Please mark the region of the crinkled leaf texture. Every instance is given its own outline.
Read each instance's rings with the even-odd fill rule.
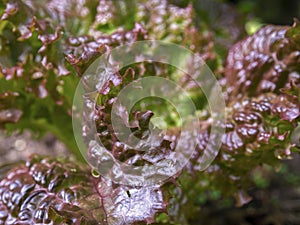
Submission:
[[[194,180],[187,177],[179,178],[182,184],[183,191],[173,190],[178,196],[170,201],[170,217],[177,222],[186,223],[185,215],[190,214],[182,207],[189,204],[186,198],[192,201],[197,197],[197,191],[212,189],[220,190],[224,195],[234,195],[238,206],[248,203],[251,199],[247,194],[247,190],[252,184],[250,177],[252,170],[265,163],[274,167],[278,165],[280,159],[290,158],[293,150],[297,147],[295,143],[291,142],[291,137],[298,124],[300,114],[299,87],[300,81],[298,59],[297,55],[299,51],[297,30],[299,25],[296,21],[292,27],[270,26],[263,28],[255,34],[239,42],[230,49],[225,70],[224,89],[227,95],[227,119],[225,124],[219,124],[227,130],[222,139],[222,144],[219,155],[206,171],[199,173],[203,153],[210,137],[210,126],[211,120],[207,118],[202,119],[195,152],[186,168],[187,172],[193,175]],[[133,66],[124,71],[106,74],[109,78],[103,89],[99,90],[99,101],[94,98],[86,98],[85,107],[86,105],[85,118],[94,118],[91,122],[97,125],[97,133],[108,153],[113,155],[117,159],[132,165],[143,165],[154,164],[174,153],[171,147],[176,145],[177,134],[176,129],[172,129],[158,142],[149,142],[149,146],[154,143],[153,154],[149,161],[148,152],[142,153],[131,148],[118,139],[110,125],[112,105],[116,99],[117,93],[132,80],[138,80],[142,77],[147,75],[147,70],[159,76],[166,76],[171,79],[173,75],[162,65],[151,63],[145,63],[141,65]],[[147,134],[151,117],[156,114],[152,111],[136,111],[130,124],[127,120],[129,112],[120,107],[118,122],[134,130],[133,135],[147,139]],[[96,167],[101,169],[101,154],[90,144],[89,155],[90,162]],[[89,129],[89,124],[84,129],[84,137],[89,140],[93,139],[95,132]],[[274,61],[266,71],[267,62],[257,60],[256,55],[262,58],[269,57],[275,57]],[[272,51],[279,52],[285,50],[285,55],[280,62]],[[187,86],[187,90],[194,87],[183,79],[178,82]],[[272,83],[272,88],[263,88],[266,82]],[[284,71],[276,70],[279,66],[285,67]],[[265,42],[261,49],[256,43]],[[197,76],[197,68],[191,73]],[[205,111],[205,107],[200,107],[199,111]],[[283,50],[280,43],[285,43]],[[273,32],[280,34],[275,36]],[[274,45],[278,48],[273,50]],[[196,67],[193,63],[191,68]],[[201,94],[196,95],[200,98]],[[176,174],[175,178],[180,174]]]
[[[273,92],[279,94],[281,88],[290,87],[290,82],[295,82],[299,85],[300,73],[299,75],[300,49],[300,24],[296,19],[292,27],[286,26],[280,26],[268,25],[262,28],[256,33],[235,44],[230,50],[227,58],[225,76],[227,84],[227,91],[231,98],[236,98],[240,99],[246,96],[256,96],[263,93]]]
[[[169,4],[165,1],[140,1],[136,4],[126,0],[123,5],[116,1],[100,0],[98,5],[92,1],[70,0],[66,1],[48,0],[46,6],[39,5],[39,1],[27,1],[6,1],[6,9],[1,9],[3,13],[0,30],[1,43],[0,98],[0,126],[13,130],[17,128],[30,128],[41,131],[51,131],[67,143],[73,137],[65,136],[71,132],[65,121],[69,121],[73,95],[78,77],[69,75],[77,73],[81,76],[92,61],[107,49],[127,43],[150,38],[170,41],[186,46],[206,61],[219,78],[222,74],[221,60],[216,52],[214,36],[217,32],[199,32],[206,25],[201,23],[199,28],[193,25],[193,9],[191,5],[181,8]],[[170,221],[186,225],[199,193],[209,190],[220,190],[222,194],[235,195],[239,206],[250,200],[246,192],[251,183],[250,174],[253,169],[264,163],[276,166],[281,158],[289,158],[297,143],[291,142],[291,136],[299,121],[299,107],[300,80],[299,55],[300,49],[299,24],[297,20],[292,27],[273,26],[269,25],[234,45],[229,51],[225,66],[225,75],[222,81],[227,97],[227,109],[228,115],[226,124],[219,124],[226,128],[220,153],[211,166],[205,171],[200,173],[199,164],[210,135],[210,117],[205,112],[206,101],[201,90],[195,93],[196,85],[185,73],[177,81],[189,91],[196,102],[200,103],[197,108],[204,116],[198,136],[196,150],[179,180],[181,187],[172,186],[169,190],[173,196],[168,202]],[[166,202],[163,193],[164,187],[154,186],[139,188],[119,185],[100,177],[93,177],[87,167],[62,159],[43,158],[35,156],[26,163],[15,167],[0,181],[0,224],[141,224],[154,222],[157,213],[166,211]],[[120,161],[133,165],[155,164],[174,153],[172,146],[176,143],[178,131],[174,127],[161,139],[149,144],[155,147],[153,152],[143,153],[134,149],[130,149],[117,138],[110,126],[111,106],[120,89],[130,82],[149,75],[164,76],[172,79],[173,71],[160,64],[148,62],[129,67],[121,71],[107,75],[110,79],[98,93],[100,101],[92,101],[86,97],[85,105],[86,111],[84,117],[92,117],[97,126],[97,136],[111,154]],[[126,120],[129,114],[120,108],[120,122],[131,128],[136,136],[146,139],[150,120],[155,112],[142,110],[135,111],[130,125]],[[101,168],[102,157],[91,147],[88,156],[93,166]],[[189,73],[194,78],[199,75],[198,63],[190,62]],[[167,122],[171,121],[168,110],[162,104],[156,108],[164,113]],[[83,137],[90,140],[89,135],[95,135],[86,127]],[[172,178],[178,178],[178,173]]]
[[[95,224],[112,224],[116,225],[127,224],[148,224],[154,222],[157,213],[166,211],[166,206],[161,188],[157,186],[138,188],[116,185],[100,177],[92,177],[88,168],[66,159],[56,159],[48,157],[33,156],[25,163],[17,166],[9,171],[6,177],[0,181],[0,224],[21,224],[25,225],[40,224],[84,224],[88,225]]]
[[[200,154],[196,151],[187,168],[190,173],[198,178],[190,179],[187,175],[181,178],[184,191],[179,199],[184,199],[184,195],[188,195],[190,199],[195,199],[202,191],[219,190],[224,195],[234,195],[237,200],[236,204],[240,206],[252,200],[245,192],[252,186],[251,173],[253,169],[265,164],[277,167],[281,159],[291,158],[293,151],[299,149],[299,142],[292,141],[291,137],[299,123],[300,109],[300,80],[299,55],[300,49],[299,22],[295,21],[293,27],[283,26],[275,26],[269,25],[262,28],[256,33],[235,44],[229,52],[225,69],[224,90],[227,96],[227,122],[223,125],[226,129],[219,155],[208,169],[202,173],[198,173],[197,161]],[[210,133],[205,129],[199,136],[199,149],[205,148]],[[176,208],[183,204],[179,201]]]
[[[79,78],[94,59],[103,53],[104,46],[114,47],[140,40],[144,40],[149,38],[170,41],[183,44],[187,47],[198,52],[204,59],[208,61],[214,70],[220,68],[220,60],[215,52],[213,37],[211,31],[201,35],[193,24],[193,9],[191,5],[181,8],[164,1],[126,1],[122,2],[105,0],[98,1],[88,0],[68,0],[64,1],[50,0],[41,2],[29,0],[25,1],[6,0],[0,6],[1,19],[0,24],[0,45],[1,49],[0,58],[0,127],[10,132],[20,130],[29,129],[40,135],[50,131],[67,145],[67,146],[78,158],[82,159],[72,134],[70,110],[73,102],[73,97]],[[131,18],[135,18],[134,22]]]

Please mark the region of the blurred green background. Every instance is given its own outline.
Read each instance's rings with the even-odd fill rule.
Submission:
[[[260,18],[263,23],[267,23],[283,25],[290,25],[294,17],[298,17],[299,19],[300,13],[300,0],[229,0],[227,1],[237,6],[241,12],[250,13],[254,17]]]
[[[262,23],[274,24],[281,25],[291,25],[293,18],[300,18],[300,0],[192,0],[194,4],[205,5],[209,4],[209,2],[213,2],[228,3],[239,10],[242,13],[248,14],[250,20],[253,19],[258,20]],[[168,0],[172,3],[181,6],[187,5],[189,1],[185,0]]]

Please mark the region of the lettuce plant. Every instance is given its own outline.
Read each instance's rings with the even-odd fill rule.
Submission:
[[[0,4],[1,19],[0,24],[0,127],[7,132],[29,129],[40,136],[47,132],[51,132],[66,145],[76,158],[72,160],[63,158],[33,156],[25,162],[3,166],[0,170],[0,224],[188,224],[189,219],[198,213],[199,196],[212,191],[225,196],[234,196],[238,206],[247,203],[252,199],[246,192],[253,184],[251,172],[261,165],[266,164],[276,168],[280,163],[280,159],[290,158],[293,152],[299,152],[299,142],[295,141],[294,132],[299,123],[300,107],[300,25],[296,19],[292,26],[279,26],[269,25],[237,42],[245,34],[240,23],[233,23],[241,16],[234,12],[221,21],[211,21],[212,7],[221,13],[231,9],[222,5],[213,5],[203,9],[195,2],[182,6],[177,6],[165,1],[115,1],[69,0],[65,1],[49,0],[45,2],[6,0]],[[154,107],[149,103],[150,110],[138,105],[131,119],[135,126],[131,128],[137,137],[144,138],[147,134],[151,117],[161,113],[169,129],[168,138],[158,142],[150,157],[134,149],[129,149],[120,141],[111,128],[110,115],[113,101],[122,87],[133,81],[150,75],[176,77],[179,84],[186,87],[197,108],[201,121],[196,150],[184,169],[164,183],[145,187],[139,187],[117,184],[103,177],[84,163],[73,136],[71,117],[73,96],[79,80],[91,63],[107,49],[142,40],[162,40],[183,45],[203,58],[217,77],[222,85],[226,102],[226,122],[220,125],[226,129],[218,156],[207,170],[200,171],[199,162],[210,137],[211,121],[204,94],[195,87],[189,78],[183,74],[178,78],[178,74],[171,68],[159,63],[145,62],[123,68],[116,74],[110,74],[105,90],[99,91],[99,101],[86,101],[87,117],[98,115],[92,122],[96,124],[97,135],[117,160],[137,165],[154,164],[159,160],[172,154],[172,145],[177,141],[176,118],[170,117],[170,109],[161,101]],[[91,147],[88,153],[91,164],[101,167],[102,160]],[[198,76],[199,66],[195,60],[189,67],[192,77]],[[82,136],[95,135],[87,130]],[[233,21],[229,25],[223,21]]]

